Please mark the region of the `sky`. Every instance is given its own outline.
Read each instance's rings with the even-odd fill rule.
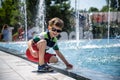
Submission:
[[[106,0],[76,0],[77,4],[77,9],[78,9],[82,10],[80,9],[85,10],[86,9],[87,10],[91,7],[95,7],[99,9],[99,10],[103,8],[102,7],[106,5]],[[74,9],[75,7],[75,0],[71,0],[71,5]]]

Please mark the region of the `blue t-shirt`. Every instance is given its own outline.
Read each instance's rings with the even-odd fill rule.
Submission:
[[[8,29],[4,29],[2,32],[3,36],[3,40],[5,41],[9,41],[9,30]]]

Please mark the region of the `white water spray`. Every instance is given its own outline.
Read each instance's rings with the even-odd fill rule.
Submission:
[[[26,0],[20,0],[21,3],[23,3],[23,7],[22,5],[20,9],[21,13],[22,14],[24,15],[24,20],[25,32],[25,39],[27,42],[27,17],[26,4]]]
[[[44,22],[45,24],[45,4],[44,0],[40,0],[38,4],[38,9],[36,19],[36,24],[35,25],[37,29],[37,32],[43,32],[45,27]]]
[[[109,0],[109,5],[108,3],[109,8],[108,15],[108,42],[109,44],[109,39],[110,33],[109,35],[110,31],[110,7],[111,1]]]
[[[75,14],[76,24],[75,28],[76,26],[76,39],[77,45],[76,45],[78,48],[79,44],[79,11],[76,9],[78,9],[77,6],[78,8],[77,0],[75,0]]]

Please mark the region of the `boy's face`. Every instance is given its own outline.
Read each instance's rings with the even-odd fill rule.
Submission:
[[[50,35],[51,37],[55,37],[59,35],[62,31],[62,29],[54,25],[52,27],[51,25],[50,31]]]

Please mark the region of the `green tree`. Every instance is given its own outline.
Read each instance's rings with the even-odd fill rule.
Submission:
[[[8,24],[10,26],[14,27],[13,34],[17,31],[18,25],[19,27],[18,23],[22,23],[23,22],[21,13],[20,12],[20,7],[22,4],[18,1],[20,0],[3,0],[2,3],[2,7],[0,9],[0,19],[1,25],[0,23],[1,29],[4,24]]]
[[[46,15],[45,13],[46,17],[46,22],[49,22],[47,21],[54,17],[58,17],[62,19],[64,22],[65,28],[64,26],[63,31],[67,31],[69,33],[71,31],[71,27],[70,18],[73,12],[73,9],[71,9],[69,0],[45,0],[46,8]],[[2,23],[1,26],[6,23],[6,24],[10,25],[14,27],[15,26],[16,28],[16,24],[20,23],[23,24],[24,24],[24,16],[25,15],[21,14],[20,10],[21,6],[25,5],[22,2],[21,4],[19,0],[4,0],[2,3],[2,7],[0,9],[0,22]],[[27,20],[28,24],[27,24],[28,26],[32,25],[35,21],[36,16],[37,12],[38,7],[37,9],[37,7],[39,0],[26,0],[27,6]]]
[[[2,25],[6,23],[6,24],[11,25],[12,25],[12,26],[18,22],[19,22],[20,18],[20,13],[19,8],[18,4],[19,6],[19,0],[4,0],[2,3],[2,8],[0,10],[1,14],[0,12],[0,18]]]
[[[65,28],[64,26],[63,31],[67,31],[69,33],[71,31],[70,18],[73,11],[70,6],[70,4],[69,0],[48,0],[44,1],[46,2],[46,22],[49,22],[47,21],[54,17],[58,17],[61,18],[64,22],[64,24]]]
[[[37,7],[39,0],[26,0],[27,8],[27,21],[28,25],[27,23],[28,27],[30,26],[33,26],[34,24],[37,12],[38,7],[37,9]]]
[[[108,12],[109,8],[108,6],[103,6],[103,8],[99,11],[104,12]]]
[[[107,4],[108,6],[110,1],[110,6],[112,11],[120,11],[120,0],[106,0]]]
[[[98,12],[99,10],[98,9],[94,7],[90,7],[88,11],[91,12]]]

